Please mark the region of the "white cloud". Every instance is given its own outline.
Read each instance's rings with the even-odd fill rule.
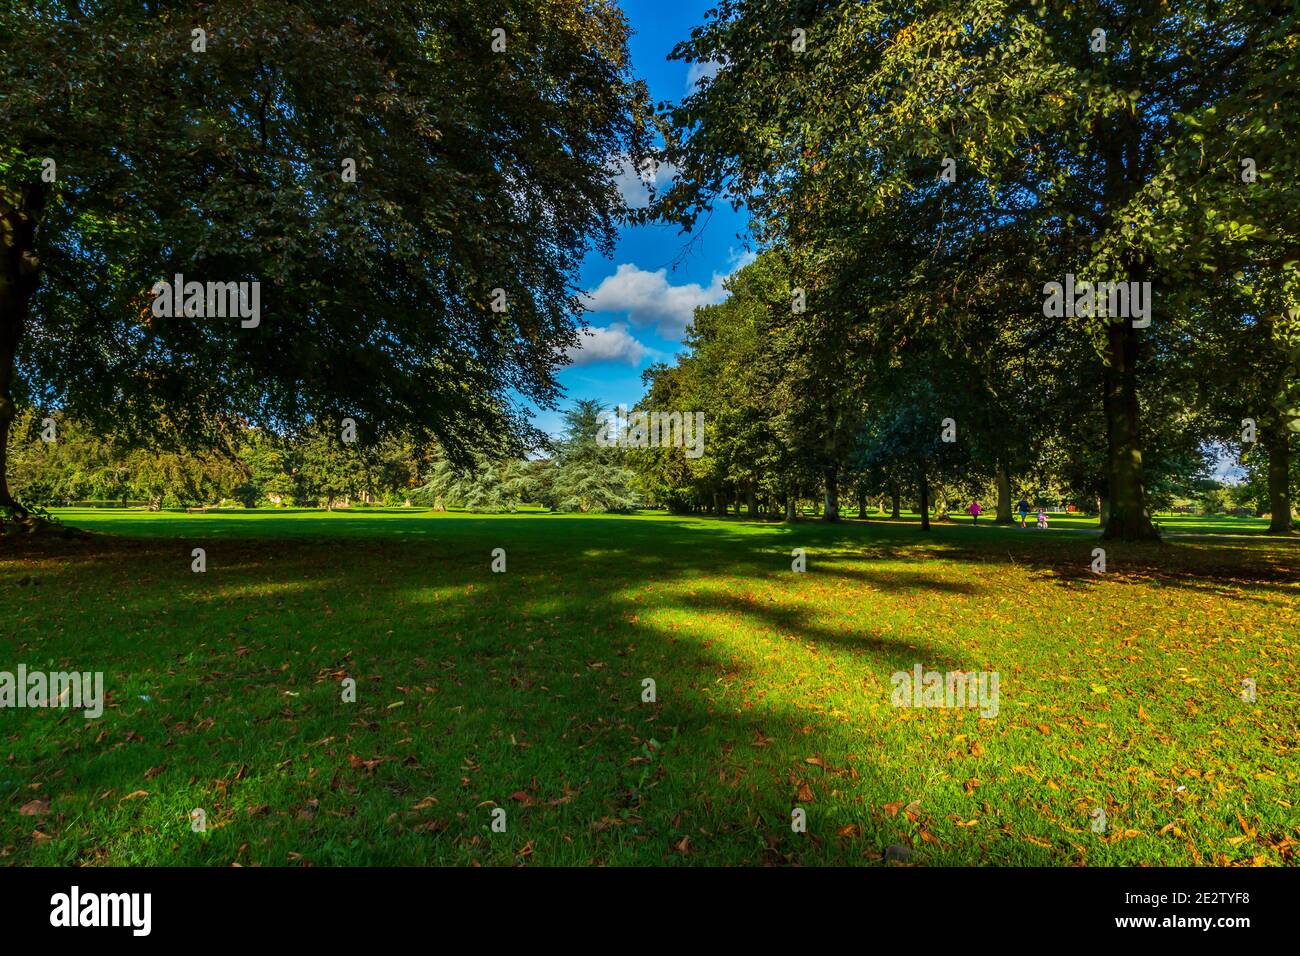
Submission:
[[[726,298],[727,293],[723,286],[725,276],[715,273],[710,286],[704,287],[697,283],[673,285],[669,282],[666,269],[646,271],[633,264],[620,264],[613,276],[608,276],[591,292],[586,295],[588,308],[593,311],[622,314],[635,326],[654,326],[663,338],[678,340],[692,319],[696,306],[717,304]]]
[[[694,92],[701,80],[710,79],[717,75],[723,64],[719,61],[711,60],[691,63],[688,70],[685,93],[689,95]]]
[[[757,258],[757,253],[752,250],[738,250],[731,247],[728,254],[728,259],[733,273],[755,262]]]
[[[649,187],[653,186],[658,194],[662,194],[664,187],[670,184],[676,173],[675,167],[668,163],[654,163],[649,167],[638,168],[633,162],[630,156],[623,154],[615,158],[609,166],[614,174],[615,183],[624,202],[631,208],[645,208],[649,202]]]
[[[650,351],[630,334],[625,323],[613,323],[606,327],[588,327],[580,333],[580,345],[567,351],[573,366],[579,367],[607,361],[624,362],[632,366],[637,366]]]

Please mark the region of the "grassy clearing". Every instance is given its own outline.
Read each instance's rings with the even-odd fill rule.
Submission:
[[[927,539],[910,522],[781,525],[662,517],[461,516],[400,512],[160,514],[102,511],[63,514],[66,521],[102,533],[86,542],[0,542],[0,669],[103,670],[110,703],[99,721],[63,710],[0,711],[0,855],[7,864],[641,864],[878,863],[887,845],[904,844],[922,864],[1295,864],[1300,773],[1300,544],[1282,539],[1191,539],[1147,546],[1107,545],[1108,574],[1089,573],[1094,537],[942,523]],[[1000,673],[1000,713],[891,707],[891,673],[924,667]],[[792,807],[808,811],[808,834],[790,832]],[[204,807],[209,831],[191,833],[187,813]],[[191,573],[191,548],[206,548],[208,573]],[[793,547],[807,549],[808,573],[790,572]],[[490,832],[492,807],[507,809],[507,833]],[[494,547],[507,549],[508,572],[490,573]],[[357,679],[358,702],[341,702],[342,678]],[[1090,832],[1089,813],[1104,808],[1109,832]],[[658,703],[641,703],[643,677],[656,680]],[[1257,681],[1258,701],[1242,702],[1241,679]]]

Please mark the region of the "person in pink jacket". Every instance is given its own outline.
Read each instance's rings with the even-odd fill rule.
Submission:
[[[973,500],[968,507],[968,512],[972,515],[973,523],[977,525],[979,516],[982,512],[982,509],[978,501]]]

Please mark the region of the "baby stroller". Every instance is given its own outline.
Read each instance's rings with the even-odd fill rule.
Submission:
[[[1037,529],[1048,529],[1048,517],[1045,511],[1039,509],[1037,516]]]

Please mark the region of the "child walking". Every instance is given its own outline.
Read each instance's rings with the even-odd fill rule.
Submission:
[[[982,509],[977,500],[972,500],[967,510],[971,515],[973,520],[973,524],[977,525],[979,516],[982,512]]]

